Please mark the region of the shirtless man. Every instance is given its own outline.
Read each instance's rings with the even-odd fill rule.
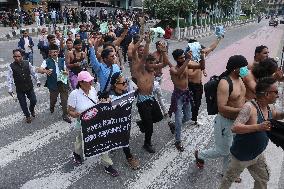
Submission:
[[[191,53],[188,54],[188,59],[184,58],[186,57],[182,49],[176,49],[172,54],[177,64],[176,66],[170,68],[170,73],[174,86],[174,90],[172,94],[171,100],[171,104],[169,112],[169,117],[174,111],[175,115],[175,140],[176,138],[175,147],[181,152],[185,150],[181,143],[181,126],[183,122],[189,121],[190,117],[190,101],[191,97],[190,92],[188,89],[188,69],[204,69],[205,63],[204,58],[204,54],[202,55],[202,59],[199,64],[192,65],[194,62],[190,60]],[[182,119],[182,111],[184,115]]]
[[[224,174],[227,168],[229,161],[230,151],[231,143],[232,145],[233,135],[231,129],[232,125],[238,114],[245,102],[245,97],[246,89],[244,84],[242,80],[239,75],[240,68],[248,65],[247,59],[241,55],[234,55],[229,58],[226,68],[227,71],[222,75],[228,76],[220,80],[217,90],[217,103],[219,112],[214,121],[214,132],[215,146],[208,150],[204,150],[199,152],[195,151],[196,164],[199,168],[203,168],[204,162],[205,159],[223,157],[223,168],[222,175]],[[233,86],[233,90],[229,96],[229,82],[232,82]],[[240,179],[235,181],[240,183]]]
[[[69,70],[69,77],[72,88],[73,89],[75,89],[77,85],[78,81],[77,79],[78,73],[80,73],[81,72],[83,68],[82,68],[86,62],[86,56],[85,52],[82,52],[82,42],[80,39],[76,39],[73,44],[74,50],[68,52],[65,61],[66,61],[66,65]]]
[[[261,61],[267,58],[268,58],[269,54],[269,51],[267,46],[261,45],[259,46],[258,46],[255,48],[255,52],[254,59],[253,63],[248,65],[248,69],[252,70],[254,64],[258,64]]]
[[[152,135],[153,131],[153,124],[161,120],[162,120],[163,116],[159,106],[153,94],[153,86],[155,74],[154,69],[162,67],[165,65],[162,63],[156,64],[156,58],[151,54],[149,54],[150,35],[148,35],[145,40],[146,40],[145,50],[142,59],[138,59],[137,50],[140,45],[141,40],[135,44],[132,52],[133,70],[132,74],[136,76],[137,81],[138,93],[137,105],[138,109],[141,119],[138,124],[142,132],[145,132],[145,138],[143,147],[147,152],[151,153],[155,153],[155,150],[152,145],[151,140]],[[167,56],[166,51],[166,46],[161,47],[162,52],[162,56]]]
[[[200,106],[201,106],[201,103],[203,92],[202,75],[207,76],[205,72],[202,72],[205,70],[197,69],[192,69],[188,71],[189,75],[188,80],[189,78],[188,87],[190,91],[191,91],[193,95],[193,99],[194,103],[192,103],[192,110],[191,108],[192,113],[192,117],[191,119],[195,125],[198,125],[197,119]],[[206,57],[216,48],[219,43],[221,39],[222,38],[218,38],[208,47],[203,47],[202,52],[205,53],[205,57]],[[190,40],[189,43],[191,42],[192,43],[197,41],[191,40]]]
[[[256,98],[255,91],[255,89],[257,82],[260,78],[267,77],[272,77],[278,81],[283,81],[283,71],[278,68],[278,65],[276,61],[272,58],[265,58],[265,59],[256,64],[252,67],[252,70],[248,70],[248,72],[247,76],[243,77],[243,81],[246,87],[246,100],[248,101]]]

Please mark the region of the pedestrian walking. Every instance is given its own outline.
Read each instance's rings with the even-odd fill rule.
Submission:
[[[270,172],[265,159],[264,152],[268,144],[269,140],[267,132],[271,130],[271,124],[270,119],[282,120],[284,117],[284,112],[279,112],[274,109],[269,107],[270,104],[274,104],[279,96],[275,79],[269,77],[260,79],[256,85],[256,98],[245,103],[233,124],[232,131],[236,133],[230,150],[232,157],[227,170],[219,188],[222,189],[229,189],[234,180],[238,178],[241,173],[247,168],[254,180],[254,189],[267,189],[267,185],[270,176]]]
[[[19,41],[18,43],[18,47],[24,51],[24,55],[23,59],[29,61],[33,66],[33,49],[34,43],[31,37],[29,36],[27,31],[25,30],[22,31],[22,36]]]
[[[58,57],[59,49],[57,45],[53,44],[49,46],[49,57],[45,60],[43,62],[41,66],[38,70],[38,72],[42,74],[46,74],[47,78],[45,86],[49,89],[50,95],[50,112],[54,114],[55,104],[56,104],[58,95],[60,94],[61,104],[63,113],[62,117],[65,122],[71,123],[71,121],[69,117],[68,116],[67,110],[68,88],[68,72],[67,72],[65,63],[64,58],[60,58]]]
[[[37,74],[34,67],[27,61],[23,59],[23,56],[24,52],[20,49],[15,49],[14,51],[13,49],[13,54],[14,62],[10,64],[9,68],[8,69],[7,79],[8,85],[8,91],[11,96],[13,96],[13,89],[12,87],[14,83],[16,87],[17,98],[19,101],[22,110],[26,118],[26,123],[31,123],[32,119],[31,116],[35,118],[35,106],[37,102],[36,97],[33,86],[33,81],[32,83],[31,74],[37,83],[37,86],[40,86],[40,82]],[[28,107],[26,99],[28,98],[30,101],[30,105],[28,109]]]
[[[80,126],[81,128],[79,117],[80,119],[80,114],[86,110],[94,106],[98,101],[97,92],[93,86],[94,77],[91,76],[89,72],[85,71],[81,71],[78,75],[78,84],[77,89],[73,90],[70,94],[69,98],[68,99],[68,112],[73,118],[77,118],[78,123],[77,125],[79,126],[78,131],[79,131],[74,145],[75,146],[75,150],[73,153],[74,162],[77,164],[81,164],[83,160],[82,159],[83,155],[82,144],[82,134],[80,130]],[[119,176],[118,172],[113,168],[113,164],[112,160],[107,153],[100,155],[102,162],[104,166],[105,172],[113,176],[114,177]]]

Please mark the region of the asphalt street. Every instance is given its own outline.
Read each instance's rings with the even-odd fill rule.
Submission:
[[[8,95],[6,84],[6,77],[7,67],[12,61],[12,51],[17,45],[17,40],[0,42],[0,155],[0,189],[14,189],[18,188],[29,189],[37,189],[41,188],[56,189],[70,188],[95,189],[130,189],[155,188],[174,189],[214,189],[218,187],[221,178],[220,174],[222,160],[220,159],[206,161],[205,167],[202,171],[195,167],[193,153],[196,148],[203,149],[211,147],[215,141],[212,137],[214,116],[208,116],[206,110],[206,104],[203,98],[198,121],[203,124],[199,127],[184,125],[182,132],[182,139],[186,150],[181,153],[174,148],[174,136],[170,132],[165,119],[154,125],[153,143],[157,152],[153,155],[146,152],[142,149],[144,135],[139,130],[135,121],[140,119],[135,103],[133,107],[130,147],[133,153],[140,161],[141,169],[135,171],[130,169],[121,148],[111,153],[115,168],[119,171],[121,176],[114,178],[106,174],[98,158],[89,158],[80,166],[75,166],[72,162],[73,143],[77,133],[73,128],[74,124],[67,124],[61,120],[61,107],[57,104],[54,115],[49,112],[49,94],[47,88],[34,86],[38,102],[36,109],[36,115],[31,124],[26,124],[18,102]],[[223,72],[227,61],[230,56],[236,54],[243,54],[251,62],[253,58],[254,48],[258,45],[263,44],[268,46],[271,57],[280,57],[283,43],[283,25],[279,25],[278,28],[268,27],[268,21],[264,20],[260,23],[253,23],[226,31],[225,37],[213,53],[207,58],[206,69],[209,77],[203,79],[205,83],[211,75]],[[283,151],[270,143],[265,153],[272,173],[268,189],[284,189],[284,174]],[[169,107],[171,93],[173,88],[169,78],[168,68],[164,68],[164,82],[162,86],[166,103]],[[241,175],[243,182],[239,184],[234,184],[232,188],[244,189],[253,187],[253,181],[250,175],[246,172]],[[186,41],[170,41],[170,59],[174,63],[171,53],[175,48],[186,48]],[[35,47],[34,58],[34,66],[40,66],[43,60]],[[199,40],[203,45],[208,46],[216,37],[210,36]],[[275,106],[283,110],[282,96]],[[43,85],[46,79],[43,74],[40,79]],[[35,44],[39,41],[33,36]],[[129,75],[127,67],[125,74]],[[283,90],[282,85],[278,87]]]

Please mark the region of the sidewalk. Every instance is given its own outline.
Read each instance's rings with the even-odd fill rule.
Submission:
[[[23,29],[24,29],[28,30],[29,34],[31,35],[35,35],[39,33],[42,28],[47,28],[49,32],[53,30],[53,29],[52,25],[45,25],[38,27],[37,27],[35,23],[31,25],[24,25],[22,28],[22,29],[12,29],[11,27],[6,27],[0,26],[0,41],[5,41],[20,37],[21,31]],[[57,24],[57,28],[60,30],[64,30],[67,26],[68,25],[61,24]]]

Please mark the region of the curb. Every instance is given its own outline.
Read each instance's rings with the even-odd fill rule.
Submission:
[[[46,28],[48,32],[49,33],[50,33],[54,30],[52,26],[49,25],[45,27],[32,27],[20,29],[14,30],[9,32],[5,34],[0,34],[0,41],[5,41],[9,40],[18,39],[21,35],[21,30],[27,30],[30,36],[34,36],[39,34],[42,28]],[[65,30],[68,26],[68,25],[62,25],[58,26],[55,28],[61,31]]]
[[[206,33],[201,33],[197,35],[189,36],[183,38],[177,41],[187,40],[192,39],[190,38],[197,39],[198,39],[210,36],[214,34],[216,32],[211,31]],[[253,20],[254,21],[246,22],[238,23],[234,25],[229,25],[225,27],[228,31],[228,29],[232,29],[248,25],[249,24],[256,22]]]

